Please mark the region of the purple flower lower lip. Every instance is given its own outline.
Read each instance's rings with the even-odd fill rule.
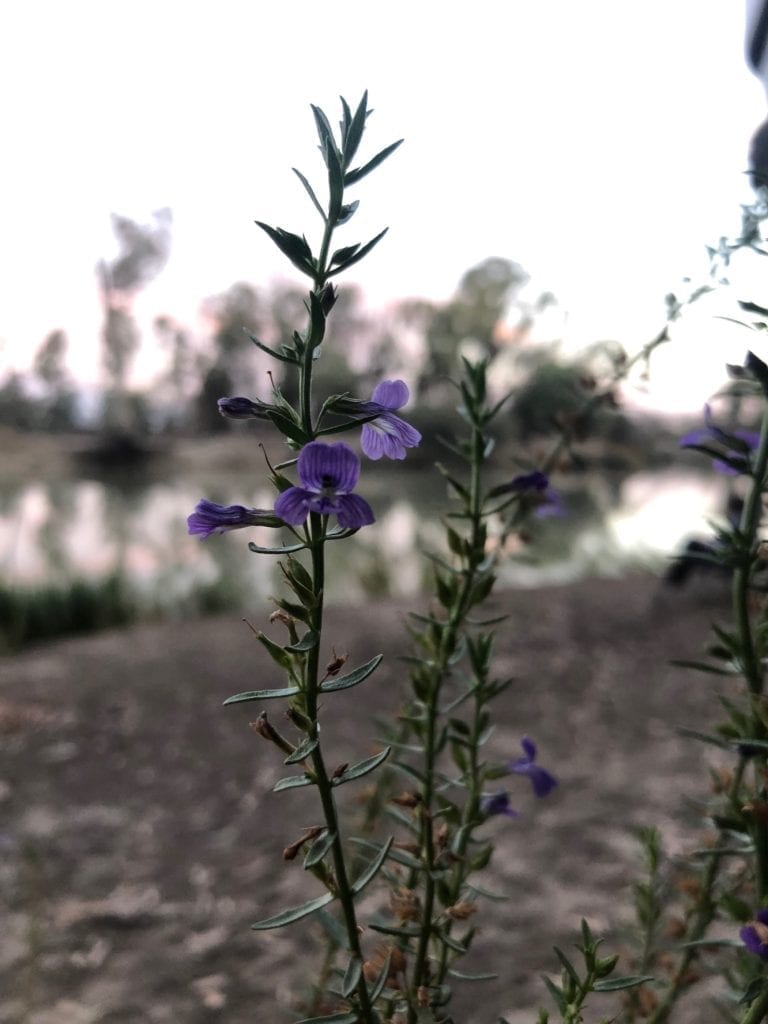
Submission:
[[[565,515],[565,507],[561,496],[558,491],[551,487],[548,475],[539,470],[535,470],[514,477],[510,483],[496,490],[496,494],[514,491],[523,494],[530,494],[534,503],[533,514],[538,518],[546,518]]]
[[[536,764],[536,747],[534,742],[526,735],[521,741],[524,752],[523,756],[511,762],[507,766],[510,772],[527,776],[531,783],[536,797],[541,798],[546,796],[558,785],[557,781],[547,770]]]
[[[768,960],[768,907],[757,911],[755,919],[740,929],[740,938],[749,951],[764,960]]]
[[[360,463],[354,451],[344,443],[327,444],[315,441],[305,445],[299,456],[297,466],[301,486],[291,487],[281,493],[275,503],[275,512],[288,525],[302,525],[310,512],[326,515],[336,515],[340,526],[346,529],[356,529],[374,522],[374,515],[368,503],[362,498],[352,493],[359,477]]]
[[[705,405],[704,410],[705,428],[689,432],[682,437],[679,442],[680,447],[706,448],[709,454],[713,455],[713,465],[716,470],[726,475],[735,476],[750,470],[750,455],[759,447],[760,435],[754,431],[738,430],[728,433],[716,425],[709,405]],[[713,445],[718,447],[713,450],[706,447]]]
[[[505,791],[501,791],[494,794],[484,797],[481,802],[481,809],[486,815],[491,816],[501,814],[513,818],[519,817],[519,813],[512,808],[509,803],[509,796]]]
[[[224,506],[206,499],[200,499],[193,513],[187,519],[188,531],[189,535],[198,535],[204,539],[214,533],[221,533],[250,526],[264,525],[274,527],[280,525],[272,512],[235,505]]]
[[[365,455],[372,460],[379,460],[383,455],[391,459],[401,460],[406,457],[406,449],[418,446],[421,441],[421,434],[412,426],[394,414],[394,410],[399,409],[406,404],[409,398],[409,389],[403,380],[384,380],[377,385],[369,402],[363,403],[358,407],[358,411],[367,414],[378,412],[377,419],[363,425],[361,435],[361,446]]]

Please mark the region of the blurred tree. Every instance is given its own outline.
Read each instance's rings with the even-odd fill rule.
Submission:
[[[258,337],[264,320],[263,303],[256,288],[245,282],[238,282],[222,294],[209,298],[204,305],[205,312],[214,325],[212,341],[213,354],[202,369],[202,382],[194,401],[196,426],[204,432],[220,432],[228,429],[229,423],[218,414],[217,399],[235,394],[247,396],[254,386],[254,365],[260,366],[259,350],[249,341],[248,334]]]
[[[168,354],[168,365],[155,387],[158,416],[158,429],[162,432],[175,432],[189,428],[193,418],[190,411],[190,398],[196,386],[197,368],[190,332],[168,315],[162,315],[155,318],[153,326],[161,346]]]
[[[58,329],[49,333],[36,353],[33,365],[33,373],[42,386],[43,393],[39,404],[38,417],[38,424],[41,429],[52,431],[67,431],[75,428],[77,419],[76,396],[66,365],[66,356],[68,345],[67,335],[63,330]]]
[[[491,257],[467,271],[461,279],[456,295],[446,305],[436,308],[427,329],[426,340],[426,359],[422,368],[419,390],[423,393],[437,388],[440,395],[446,380],[456,375],[458,354],[461,345],[471,343],[478,355],[490,359],[496,350],[495,333],[498,325],[521,289],[528,282],[528,275],[518,263],[507,259]]]
[[[37,405],[25,388],[21,374],[11,370],[0,386],[0,425],[12,427],[19,430],[30,430],[35,428],[37,421]]]
[[[165,208],[154,212],[152,224],[140,225],[128,218],[113,214],[112,224],[118,243],[118,255],[111,261],[103,260],[99,262],[97,270],[104,311],[102,338],[104,353],[104,366],[108,380],[104,414],[104,425],[108,432],[129,435],[136,432],[138,427],[134,417],[136,404],[128,399],[127,390],[128,370],[139,345],[140,337],[133,313],[133,302],[136,294],[159,273],[168,259],[170,248],[171,211]]]

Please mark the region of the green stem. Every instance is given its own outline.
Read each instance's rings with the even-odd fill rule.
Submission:
[[[327,829],[335,838],[331,850],[335,876],[335,890],[341,906],[350,954],[362,960],[362,952],[352,890],[347,871],[333,789],[319,742],[310,756]],[[306,670],[306,712],[309,719],[312,739],[319,736],[317,717],[320,676],[320,638],[322,634],[323,616],[325,522],[320,514],[312,512],[310,518],[312,570],[315,605],[312,611],[310,625],[318,638],[317,644],[308,652]],[[375,1024],[376,1018],[370,999],[365,979],[361,976],[357,989],[360,1010],[364,1024]]]
[[[766,988],[752,1003],[742,1018],[740,1024],[757,1024],[768,1019],[768,988]]]
[[[750,692],[754,696],[761,695],[763,687],[763,669],[755,649],[749,609],[750,581],[756,538],[762,514],[762,497],[768,463],[768,406],[763,415],[759,445],[749,492],[743,509],[739,527],[740,542],[743,546],[733,580],[733,603],[741,653],[741,667]],[[761,725],[753,707],[753,721],[756,728],[762,732]],[[761,735],[756,731],[755,736]]]
[[[482,521],[481,465],[484,457],[485,440],[478,422],[474,419],[471,445],[471,468],[470,493],[467,510],[472,524],[470,549],[461,587],[441,631],[439,648],[432,669],[430,691],[426,710],[427,732],[424,742],[424,779],[421,808],[422,819],[421,840],[424,874],[424,892],[422,912],[422,923],[412,977],[413,991],[429,984],[428,958],[436,891],[433,825],[433,807],[436,763],[437,759],[436,741],[441,685],[449,670],[449,662],[458,641],[460,629],[468,610],[478,568],[484,558],[484,533]],[[409,1024],[413,1024],[418,1018],[412,1001],[409,1007]]]
[[[647,1024],[664,1024],[669,1018],[672,1009],[689,984],[687,977],[691,965],[699,953],[697,947],[689,944],[703,940],[716,912],[716,902],[713,897],[713,891],[719,875],[723,858],[722,854],[713,854],[709,859],[707,869],[703,878],[693,922],[686,935],[685,940],[688,945],[682,952],[680,961],[664,997],[648,1018]],[[728,798],[729,804],[735,805],[741,786],[746,761],[741,758],[736,769],[729,791]],[[718,847],[725,844],[728,833],[722,830],[718,836]]]

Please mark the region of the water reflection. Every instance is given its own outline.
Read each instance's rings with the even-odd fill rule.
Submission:
[[[230,602],[248,606],[265,601],[276,587],[276,560],[249,554],[243,535],[215,536],[203,542],[186,534],[186,518],[203,492],[199,482],[167,481],[121,483],[74,479],[47,483],[33,482],[0,492],[0,571],[6,584],[21,586],[119,575],[130,583],[147,608],[185,612],[199,588],[220,587],[228,591]],[[528,586],[567,581],[588,575],[616,575],[638,566],[658,569],[684,538],[694,533],[710,534],[706,519],[716,516],[724,504],[723,480],[678,470],[636,474],[624,479],[587,481],[565,493],[568,518],[537,522],[532,544],[521,547],[502,566],[500,575],[503,585]],[[442,531],[438,517],[446,496],[439,478],[425,489],[423,474],[400,473],[397,494],[392,494],[391,479],[373,482],[368,496],[377,514],[376,528],[360,531],[352,541],[329,546],[329,599],[357,600],[384,595],[407,598],[423,591],[429,569],[420,552],[442,548]],[[211,497],[223,503],[239,502],[269,508],[272,494],[261,489],[245,495],[233,485],[231,493],[220,486]],[[267,545],[276,543],[274,530],[251,531],[248,539]]]

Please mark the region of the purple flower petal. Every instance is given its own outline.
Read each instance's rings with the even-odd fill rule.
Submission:
[[[341,528],[356,529],[374,522],[374,515],[369,505],[363,498],[351,493],[358,479],[360,466],[358,457],[351,448],[342,442],[327,444],[320,442],[311,442],[302,449],[297,464],[301,485],[289,488],[278,496],[275,503],[275,512],[287,525],[295,526],[303,524],[310,512],[325,515],[336,515]]]
[[[328,444],[321,442],[311,442],[302,449],[298,461],[298,473],[303,487],[318,494],[329,493],[342,494],[351,492],[357,483],[360,469],[359,459],[353,450],[343,442]]]
[[[418,446],[421,441],[420,433],[400,418],[390,413],[384,413],[375,420],[363,425],[361,433],[361,446],[365,455],[372,460],[377,460],[383,456],[397,460],[406,458],[406,449]]]
[[[404,406],[407,402],[409,398],[409,389],[403,380],[384,380],[377,385],[372,395],[371,401],[388,410],[396,410]]]
[[[547,796],[558,784],[556,779],[545,769],[535,763],[536,749],[534,742],[526,735],[521,742],[525,755],[506,765],[510,772],[527,776],[531,782],[535,796],[541,798]]]
[[[360,496],[353,494],[340,495],[336,502],[337,508],[335,509],[339,525],[346,529],[355,529],[374,523],[374,514],[369,504]]]
[[[245,397],[237,396],[218,399],[218,408],[221,415],[227,418],[242,420],[256,418],[268,419],[265,404]]]
[[[543,492],[549,487],[549,479],[547,475],[539,470],[535,470],[528,473],[521,474],[513,478],[508,487],[509,490],[519,491],[524,492],[528,491]]]
[[[275,502],[275,513],[289,525],[300,525],[305,522],[310,509],[311,492],[299,487],[291,487],[279,495]]]
[[[198,503],[194,511],[187,519],[188,531],[190,535],[198,535],[205,538],[214,533],[222,533],[232,530],[258,525],[272,514],[256,509],[252,509],[239,505],[225,506],[202,498]]]
[[[519,813],[510,806],[509,801],[509,796],[506,792],[502,791],[483,798],[481,802],[481,809],[486,815],[490,816],[502,814],[512,818],[518,817]]]
[[[764,960],[768,960],[768,907],[757,912],[754,920],[740,929],[740,938],[749,951]]]
[[[716,425],[709,405],[705,405],[704,410],[705,429],[700,429],[689,432],[679,439],[680,447],[698,447],[712,445],[720,446],[723,450],[720,458],[713,453],[713,466],[718,472],[731,476],[736,476],[750,471],[750,454],[758,449],[760,441],[759,433],[739,429],[729,433]]]

